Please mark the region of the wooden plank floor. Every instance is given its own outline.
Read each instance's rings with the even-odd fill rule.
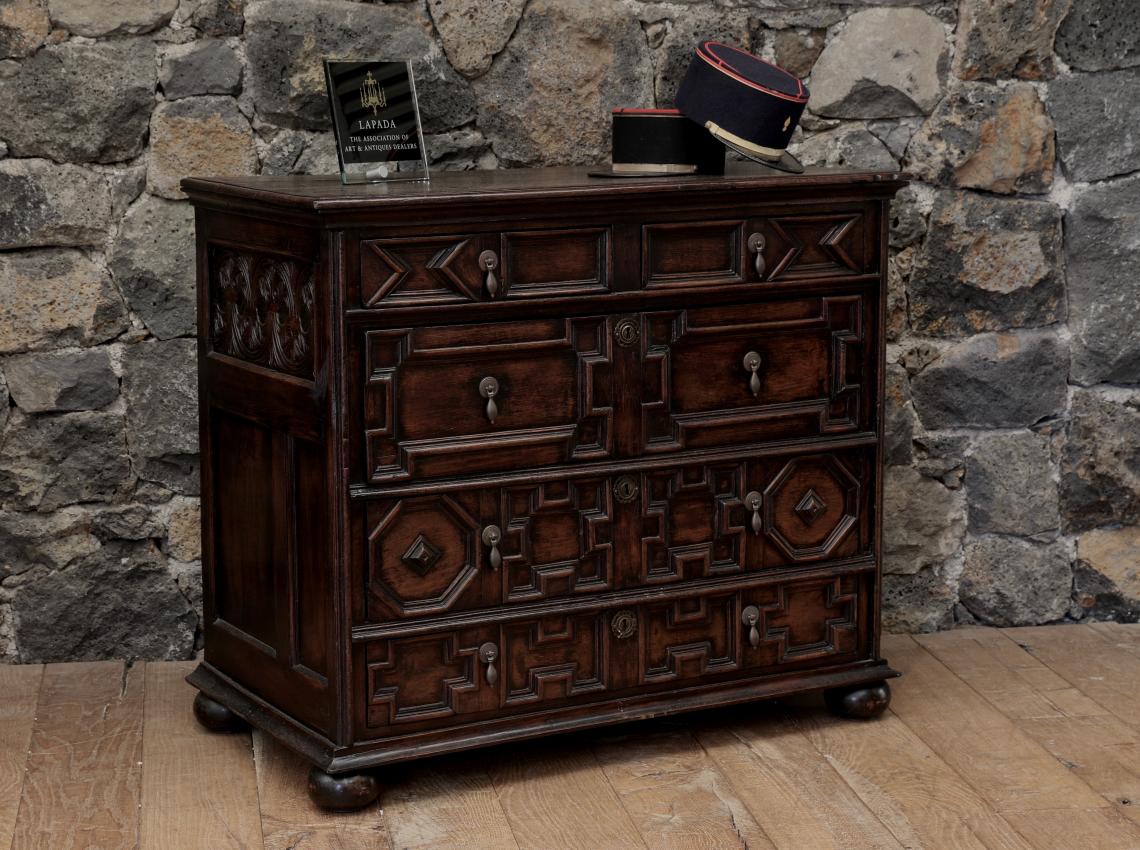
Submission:
[[[1006,630],[968,629],[934,635],[885,637],[884,654],[905,676],[895,682],[891,711],[872,722],[843,721],[826,715],[815,696],[690,715],[426,761],[400,768],[385,791],[383,806],[350,815],[329,815],[314,808],[305,796],[304,763],[262,734],[219,736],[202,731],[191,719],[192,689],[181,680],[193,664],[70,664],[0,668],[0,850],[388,850],[392,848],[554,850],[735,848],[739,850],[1020,850],[1081,847],[1096,850],[1140,850],[1140,625],[1093,624]]]

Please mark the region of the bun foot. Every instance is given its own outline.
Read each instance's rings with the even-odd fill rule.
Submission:
[[[860,719],[874,718],[883,713],[889,705],[891,697],[890,686],[884,681],[866,685],[844,688],[828,689],[824,694],[826,705],[833,714],[842,717]]]
[[[310,797],[314,803],[322,808],[335,811],[352,811],[367,807],[378,799],[380,791],[379,783],[373,775],[364,774],[331,775],[313,766],[308,775],[308,786]]]
[[[194,714],[199,723],[205,728],[216,733],[232,733],[248,731],[249,727],[247,723],[225,706],[209,697],[200,691],[196,696],[193,705]]]

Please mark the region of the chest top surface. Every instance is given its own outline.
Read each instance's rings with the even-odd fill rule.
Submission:
[[[298,176],[195,177],[182,180],[183,189],[197,203],[241,201],[314,212],[359,211],[392,207],[476,202],[537,201],[596,196],[600,198],[660,199],[684,197],[699,193],[745,192],[795,192],[862,191],[870,195],[890,195],[906,182],[901,173],[837,168],[809,168],[801,175],[784,174],[755,164],[729,163],[725,175],[689,175],[647,178],[592,178],[587,167],[576,167],[440,172],[427,181],[399,181],[388,183],[343,185],[336,176]]]

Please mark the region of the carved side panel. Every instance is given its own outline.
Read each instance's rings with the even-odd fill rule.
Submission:
[[[611,342],[606,318],[600,317],[366,331],[363,337],[365,368],[364,421],[368,480],[378,483],[416,476],[430,477],[539,466],[606,457],[612,452],[612,393]],[[498,381],[493,420],[478,387],[486,376]]]
[[[746,490],[745,464],[723,466],[704,465],[644,473],[642,491],[641,582],[647,584],[676,581],[742,572],[746,568],[747,544],[743,500]]]
[[[743,605],[757,605],[760,611],[758,627],[760,642],[758,648],[746,647],[746,663],[750,666],[767,666],[797,662],[817,661],[856,653],[859,645],[860,575],[846,575],[818,581],[783,584],[743,593]]]
[[[487,682],[485,666],[478,659],[479,647],[487,635],[471,632],[460,633],[451,632],[443,634],[391,639],[367,645],[365,667],[366,689],[365,723],[370,728],[444,720],[462,714],[493,708],[496,702],[494,685]]]
[[[864,352],[864,305],[861,295],[779,301],[730,307],[709,307],[643,314],[642,353],[645,374],[642,404],[642,439],[645,452],[654,452],[722,445],[726,443],[813,436],[854,431],[861,427],[860,403],[867,376]],[[760,358],[754,381],[746,361],[753,352]]]
[[[315,282],[313,265],[290,258],[212,245],[209,248],[210,314],[210,346],[213,351],[288,374],[311,379],[314,373],[313,345]]]
[[[598,592],[613,589],[614,561],[612,494],[608,478],[546,482],[531,486],[502,488],[500,502],[500,526],[503,532],[502,557],[503,598],[511,603],[572,594]]]
[[[666,682],[728,672],[740,667],[740,633],[736,594],[685,599],[664,605],[644,608],[644,628],[640,630],[642,681],[648,683]]]
[[[504,664],[506,669],[503,703],[507,706],[562,699],[606,690],[608,674],[605,616],[592,613],[578,616],[551,617],[536,621],[510,624],[503,627]]]

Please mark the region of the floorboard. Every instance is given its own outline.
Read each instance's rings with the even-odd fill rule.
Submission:
[[[527,850],[630,850],[647,847],[588,745],[578,736],[567,739],[548,739],[540,745],[513,745],[488,752],[486,764],[514,837],[520,848]]]
[[[896,690],[891,710],[942,759],[959,773],[999,812],[1072,809],[1077,810],[1092,809],[1107,805],[1106,801],[1024,733],[1010,719],[909,636],[888,635],[883,638],[883,652],[905,675]]]
[[[617,733],[603,734],[593,749],[605,774],[646,844],[656,850],[774,850],[774,845],[734,791],[731,784],[688,731],[688,721],[682,720],[649,724],[649,729],[634,726]]]
[[[1070,684],[1019,645],[1017,631],[1008,632],[994,629],[970,629],[947,634],[916,637],[917,641],[957,675],[1014,721],[1015,725],[1052,754],[1056,760],[1106,799],[1122,815],[1140,825],[1140,784],[1140,733]],[[1140,833],[1134,838],[1140,847]]]
[[[13,837],[21,795],[43,669],[41,665],[0,665],[0,850],[11,850]]]
[[[1140,728],[1140,655],[1087,624],[1066,626],[1020,628],[1009,637],[1095,702],[1134,728]]]
[[[147,665],[143,742],[142,825],[140,850],[263,850],[256,776],[249,734],[213,734],[198,726],[189,708],[197,692],[183,680],[197,662]]]
[[[463,754],[429,761],[421,765],[398,766],[393,781],[383,792],[383,806],[395,846],[403,850],[433,850],[440,847],[453,847],[468,850],[519,850],[491,779],[483,766],[481,755]]]
[[[802,732],[781,721],[778,710],[770,706],[752,709],[753,719],[739,720],[726,724],[715,718],[703,721],[696,729],[697,738],[722,773],[731,780],[734,790],[779,850],[811,848],[818,850],[889,850],[901,850],[903,846]]]
[[[139,663],[128,667],[120,662],[51,664],[45,667],[38,699],[13,844],[15,850],[135,850],[139,837],[145,664]]]
[[[803,729],[817,750],[905,847],[937,850],[1031,850],[1031,845],[962,778],[895,715],[889,712],[878,720],[862,723],[836,718],[823,711],[798,708],[788,713],[788,722]]]

